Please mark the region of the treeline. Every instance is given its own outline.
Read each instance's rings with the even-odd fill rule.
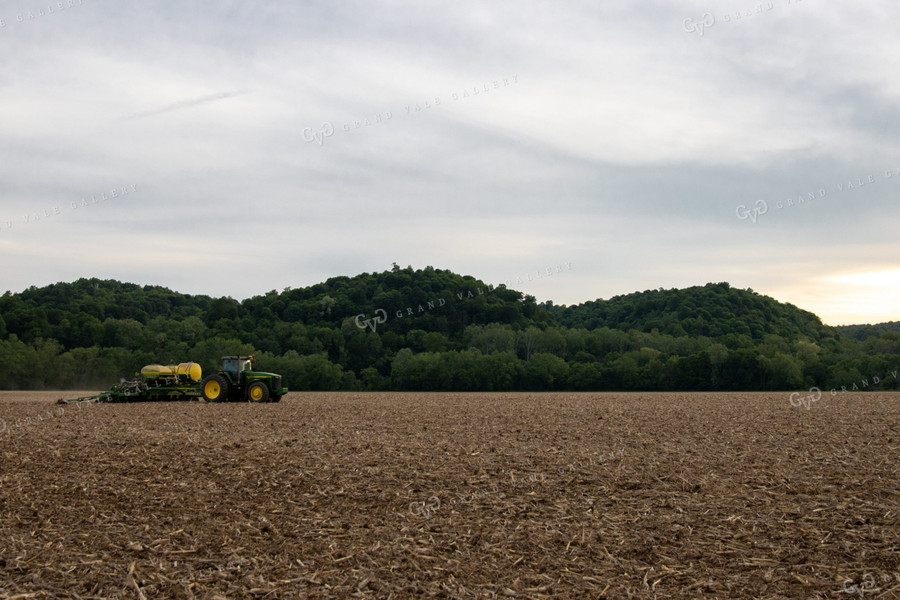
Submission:
[[[893,321],[876,325],[853,325],[841,326],[835,327],[839,332],[849,337],[862,341],[872,337],[879,337],[886,332],[891,332],[900,334],[900,322]]]
[[[823,324],[814,314],[723,282],[679,290],[654,290],[568,307],[542,303],[517,291],[431,267],[420,270],[395,266],[390,271],[331,279],[307,288],[270,293],[242,301],[180,294],[161,287],[88,279],[3,294],[0,300],[0,389],[104,389],[151,363],[199,362],[206,373],[216,368],[222,355],[256,353],[256,367],[281,373],[291,390],[763,390],[873,388],[874,377],[879,377],[878,389],[898,389],[898,379],[889,375],[900,366],[900,333],[873,325],[849,335]]]

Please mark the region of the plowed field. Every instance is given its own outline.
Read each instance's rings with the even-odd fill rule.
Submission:
[[[147,403],[55,406],[53,400],[78,393],[0,393],[0,598],[774,598],[900,598],[900,394],[828,394],[809,407],[791,405],[787,394],[289,394],[280,404]]]

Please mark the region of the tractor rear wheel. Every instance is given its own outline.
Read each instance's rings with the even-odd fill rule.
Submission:
[[[270,402],[276,403],[281,401],[282,396],[280,395],[274,395],[270,397]]]
[[[269,397],[269,391],[267,386],[263,383],[259,381],[254,381],[247,387],[246,394],[246,399],[250,402],[266,402]]]
[[[204,378],[201,385],[201,389],[204,399],[208,402],[221,402],[227,400],[229,393],[229,384],[223,377],[217,374],[213,374]]]

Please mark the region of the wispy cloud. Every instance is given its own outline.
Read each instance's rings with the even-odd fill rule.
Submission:
[[[183,109],[190,108],[200,105],[247,94],[252,93],[252,90],[238,90],[238,91],[215,94],[178,102],[156,109],[144,112],[140,112],[127,115],[118,118],[117,121],[127,121],[141,119]]]

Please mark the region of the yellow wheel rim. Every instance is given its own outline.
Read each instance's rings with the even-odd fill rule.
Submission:
[[[263,391],[262,386],[253,386],[250,391],[250,396],[252,400],[257,402],[261,400],[263,396]]]
[[[210,381],[206,383],[205,390],[206,397],[212,399],[218,398],[221,392],[220,385],[215,381]]]

